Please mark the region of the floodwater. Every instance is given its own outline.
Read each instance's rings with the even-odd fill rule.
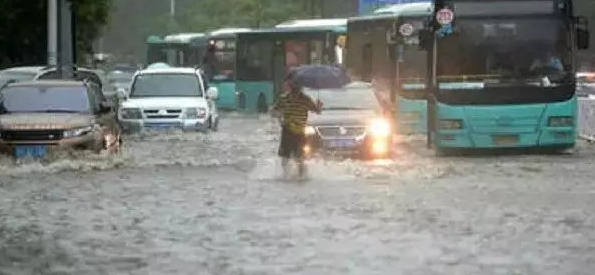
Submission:
[[[206,135],[195,133],[147,133],[126,138],[124,152],[119,156],[104,156],[81,152],[59,153],[44,161],[0,159],[0,274],[335,274],[592,274],[595,269],[595,168],[595,145],[581,142],[573,154],[484,156],[436,158],[417,137],[403,138],[395,143],[395,159],[369,162],[354,160],[309,160],[310,181],[299,183],[279,180],[280,168],[275,155],[279,128],[270,117],[246,118],[230,113],[221,123],[220,131]]]

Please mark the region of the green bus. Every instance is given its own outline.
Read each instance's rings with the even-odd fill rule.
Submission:
[[[437,12],[445,27],[438,31],[432,56],[432,95],[429,107],[432,121],[431,136],[438,153],[447,153],[455,150],[471,148],[534,148],[560,150],[571,148],[575,145],[577,124],[576,69],[576,50],[588,48],[589,33],[586,26],[586,21],[574,16],[572,0],[485,0],[481,1],[461,0],[445,0],[445,8]],[[452,25],[447,24],[453,18]]]
[[[342,65],[343,59],[347,19],[315,19],[311,20],[297,20],[283,23],[269,29],[261,29],[237,34],[236,79],[235,83],[237,91],[239,110],[249,112],[267,112],[271,103],[275,100],[277,95],[285,89],[283,81],[290,69],[297,66],[309,64],[330,64]]]
[[[181,33],[179,34],[172,34],[164,37],[156,36],[150,36],[147,40],[147,65],[159,62],[163,62],[175,67],[193,67],[201,64],[201,59],[204,54],[207,44],[207,36],[202,33]]]
[[[250,31],[250,29],[244,28],[223,28],[211,32],[207,34],[209,44],[208,48],[212,49],[214,55],[213,60],[207,62],[212,62],[215,64],[203,64],[204,67],[212,68],[208,74],[210,79],[210,84],[218,89],[219,95],[217,102],[218,109],[227,110],[235,110],[237,106],[236,86],[235,82],[236,40],[237,34]]]
[[[400,134],[422,134],[427,132],[427,115],[426,84],[428,80],[428,52],[420,47],[419,31],[424,29],[428,17],[432,15],[433,7],[431,3],[413,3],[393,5],[376,11],[374,15],[350,18],[347,29],[349,57],[347,61],[347,68],[362,81],[371,82],[385,95],[395,92],[394,99],[396,128]]]

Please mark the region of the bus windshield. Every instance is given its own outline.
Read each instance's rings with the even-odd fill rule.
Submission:
[[[210,73],[211,80],[218,81],[224,81],[233,79],[235,71],[235,60],[236,56],[235,51],[236,45],[235,38],[230,38],[228,39],[218,39],[213,41],[214,51],[214,56],[209,59],[207,52],[207,57],[205,60],[205,65],[211,67],[212,73]]]
[[[554,85],[560,85],[569,79],[569,74],[572,65],[571,60],[571,47],[569,43],[569,32],[563,21],[552,19],[514,17],[516,18],[494,19],[487,18],[475,19],[459,19],[456,24],[455,31],[452,35],[440,39],[439,45],[438,76],[441,84],[446,83],[476,82],[478,84],[467,87],[483,87],[487,85]]]

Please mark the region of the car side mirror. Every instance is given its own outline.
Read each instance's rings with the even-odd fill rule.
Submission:
[[[116,92],[117,92],[117,96],[120,100],[127,99],[128,95],[125,89],[121,88],[118,88]]]
[[[108,113],[114,110],[114,106],[111,103],[107,102],[101,102],[99,108],[100,113]]]
[[[211,99],[212,100],[217,100],[218,98],[218,89],[215,87],[209,87],[207,90],[207,98]]]

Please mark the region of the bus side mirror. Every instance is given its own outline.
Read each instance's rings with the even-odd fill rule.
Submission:
[[[583,16],[579,16],[575,18],[576,22],[576,40],[577,48],[580,50],[588,49],[590,45],[590,34],[588,28],[589,23],[587,18]]]
[[[424,29],[419,31],[419,49],[427,51],[431,50],[433,41],[433,34],[432,30]]]
[[[577,47],[580,51],[581,50],[589,49],[590,45],[590,34],[588,30],[586,29],[579,29],[581,28],[577,29],[576,38]]]

